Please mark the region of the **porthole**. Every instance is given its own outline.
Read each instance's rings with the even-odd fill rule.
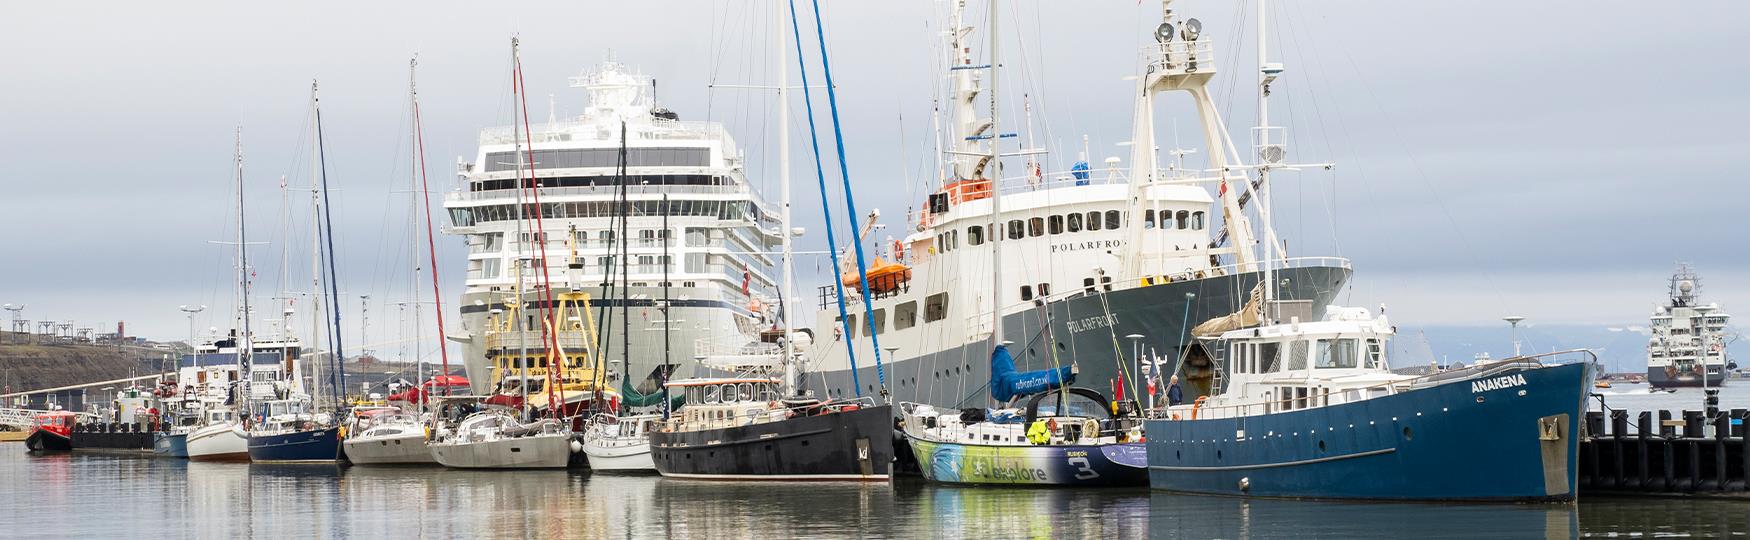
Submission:
[[[1182,455],[1181,451],[1177,450],[1175,450],[1175,459],[1178,460],[1182,460]]]
[[[1221,460],[1222,458],[1222,453],[1221,449],[1216,451],[1216,456],[1217,460]]]
[[[1412,429],[1406,425],[1402,430],[1403,438],[1407,441],[1412,439],[1413,437]]]
[[[1057,347],[1060,352],[1068,350],[1067,349],[1067,347],[1065,343],[1060,341],[1061,342],[1057,342]]]
[[[1317,445],[1320,452],[1324,452],[1327,450],[1325,440],[1319,440]]]

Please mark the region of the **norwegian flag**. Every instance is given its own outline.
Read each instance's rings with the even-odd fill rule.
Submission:
[[[1222,180],[1219,186],[1219,191],[1218,196],[1225,196],[1228,189],[1227,181]]]

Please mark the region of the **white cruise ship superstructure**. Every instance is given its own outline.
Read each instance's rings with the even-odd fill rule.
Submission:
[[[555,294],[569,290],[589,293],[598,321],[628,302],[629,337],[622,332],[622,319],[600,325],[603,358],[618,359],[626,345],[635,364],[644,368],[662,362],[664,322],[672,322],[672,363],[679,365],[676,376],[689,376],[701,351],[750,343],[775,319],[773,253],[778,242],[776,217],[744,177],[744,155],[720,123],[680,120],[678,114],[656,106],[651,79],[611,60],[569,83],[588,92],[589,105],[581,117],[530,126],[526,136],[513,126],[483,129],[474,162],[459,164],[463,184],[444,199],[454,225],[447,231],[467,238],[466,289],[461,298],[462,329],[450,337],[466,344],[465,363],[476,393],[493,391],[490,373],[489,347],[507,345],[487,336],[508,299],[515,298],[518,269],[524,272],[526,314],[537,319],[543,296],[534,286],[544,264]],[[543,230],[534,231],[532,190],[524,190],[526,209],[519,238],[517,178],[528,178],[531,153]],[[627,260],[619,261],[620,189],[623,180],[627,188]],[[670,303],[666,317],[661,306],[665,265],[668,273]],[[641,371],[631,375],[635,383],[648,375]],[[625,176],[619,172],[624,144]],[[538,330],[541,322],[532,319],[527,327]],[[622,262],[629,265],[621,283]]]

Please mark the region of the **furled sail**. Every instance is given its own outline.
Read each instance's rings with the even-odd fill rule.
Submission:
[[[1195,326],[1191,331],[1191,335],[1202,338],[1209,338],[1216,337],[1228,331],[1256,326],[1262,321],[1262,283],[1250,290],[1248,299],[1241,309],[1228,315],[1207,320]]]
[[[659,365],[641,384],[635,387],[631,384],[631,377],[622,377],[620,392],[621,406],[630,408],[655,406],[662,404],[662,382],[667,379],[664,370],[672,372],[673,365]],[[677,408],[684,403],[683,395],[674,392],[671,396],[671,408]]]
[[[1006,346],[1000,344],[993,352],[991,358],[991,367],[990,394],[996,401],[1005,403],[1019,397],[1053,390],[1074,382],[1075,374],[1073,366],[1065,366],[1060,368],[1023,372],[1017,372],[1013,359]]]

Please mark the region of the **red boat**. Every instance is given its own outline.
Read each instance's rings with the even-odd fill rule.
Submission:
[[[68,452],[73,449],[71,434],[76,417],[74,413],[63,411],[49,411],[35,416],[35,420],[32,431],[26,440],[26,446],[30,452]]]
[[[426,381],[422,384],[388,396],[387,401],[394,402],[403,402],[413,404],[422,404],[432,395],[444,396],[449,395],[467,395],[470,391],[470,384],[467,378],[454,375],[438,375]]]

